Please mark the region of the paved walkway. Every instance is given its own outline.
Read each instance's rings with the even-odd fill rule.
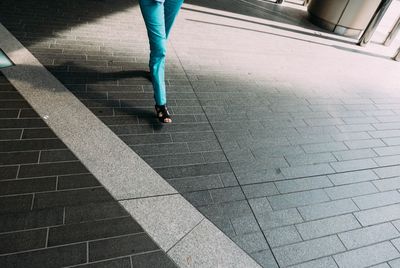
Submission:
[[[0,74],[0,146],[1,150],[0,157],[0,241],[0,267],[89,267],[81,264],[90,263],[98,267],[177,267],[141,227],[118,203],[54,133],[7,80]]]
[[[398,267],[400,262],[400,159],[399,155],[400,99],[398,76],[400,64],[388,59],[387,54],[358,48],[348,39],[338,39],[326,33],[315,33],[316,27],[308,23],[304,13],[290,6],[285,8],[254,2],[235,2],[219,0],[210,3],[202,1],[187,1],[172,34],[168,55],[167,79],[169,104],[174,115],[174,124],[161,126],[154,120],[151,83],[147,79],[148,46],[144,26],[136,3],[121,1],[89,1],[84,4],[59,1],[38,6],[27,1],[1,1],[1,22],[70,90],[113,131],[208,218],[264,267],[372,267]]]

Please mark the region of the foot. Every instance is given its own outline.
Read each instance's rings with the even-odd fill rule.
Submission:
[[[159,122],[167,123],[171,123],[172,121],[171,116],[168,110],[167,105],[155,105],[155,107],[157,118],[161,121]]]

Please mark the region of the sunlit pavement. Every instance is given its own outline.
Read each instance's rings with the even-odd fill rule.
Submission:
[[[400,44],[397,40],[389,49],[373,43],[365,48],[355,46],[356,40],[331,35],[308,22],[306,11],[298,5],[290,4],[280,6],[254,1],[219,1],[186,1],[172,33],[168,51],[167,69],[168,101],[174,116],[174,124],[162,126],[154,119],[151,83],[147,79],[148,46],[145,29],[137,4],[120,1],[93,1],[82,4],[59,1],[41,6],[4,0],[0,5],[0,21],[69,89],[126,143],[208,218],[264,267],[398,267],[400,263],[400,86],[399,79],[400,63],[391,59]],[[58,147],[61,158],[52,158],[51,162],[69,163],[75,161],[64,149]]]

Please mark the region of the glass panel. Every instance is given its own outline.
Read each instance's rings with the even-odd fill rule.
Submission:
[[[14,65],[11,61],[0,48],[0,69],[3,68],[9,67]]]

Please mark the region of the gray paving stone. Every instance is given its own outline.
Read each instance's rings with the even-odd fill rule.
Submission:
[[[352,197],[369,194],[378,192],[378,191],[371,182],[362,182],[360,183],[356,183],[354,184],[337,186],[325,189],[326,193],[328,194],[330,198],[334,200],[337,199],[341,199],[345,198]]]
[[[244,200],[246,198],[245,197],[240,187],[230,187],[232,188],[215,189],[209,190],[212,200],[216,203],[227,202],[240,200]]]
[[[374,150],[377,154],[381,156],[396,155],[400,154],[400,146],[385,146],[387,147],[382,147],[374,148]]]
[[[87,173],[88,171],[86,167],[82,163],[78,161],[72,162],[51,163],[45,164],[30,164],[21,166],[21,167],[18,173],[18,177],[21,178],[39,177],[44,176],[63,175],[72,174]]]
[[[0,197],[0,213],[10,213],[23,212],[30,211],[32,206],[33,194],[25,194],[27,195],[6,196],[4,196]]]
[[[238,180],[241,185],[253,184],[273,181],[280,180],[284,179],[282,173],[275,169],[267,169],[265,170],[256,171],[250,172],[235,172],[236,175]]]
[[[316,118],[312,119],[306,119],[304,120],[308,125],[313,126],[327,126],[331,125],[344,124],[344,121],[338,118],[321,118],[315,119]]]
[[[112,196],[102,187],[98,187],[96,188],[91,188],[75,190],[70,190],[50,192],[39,193],[35,194],[33,205],[33,209],[40,209],[54,207],[79,205],[94,202],[109,201],[113,200]]]
[[[356,124],[354,125],[338,125],[337,128],[342,132],[353,132],[368,131],[372,131],[377,130],[370,124]]]
[[[333,186],[328,177],[324,176],[316,176],[318,177],[314,177],[299,179],[287,180],[283,181],[279,181],[275,182],[275,184],[280,193],[287,193],[301,191],[317,189],[326,187]]]
[[[264,232],[271,247],[277,247],[285,245],[291,244],[302,241],[302,239],[294,226],[289,226],[285,227],[277,228],[273,229],[264,231]]]
[[[331,142],[332,140],[332,138],[328,135],[317,135],[313,134],[315,135],[311,135],[303,136],[305,135],[288,136],[287,138],[292,145],[310,144],[315,143]]]
[[[338,130],[337,126],[318,126],[314,127],[296,127],[297,132],[298,132],[303,135],[309,135],[322,134],[326,134],[339,133],[339,128]],[[321,148],[316,148],[315,147],[316,151],[324,150]]]
[[[234,229],[236,234],[238,235],[257,232],[261,231],[256,220],[253,215],[247,215],[243,217],[231,218],[230,220]]]
[[[382,207],[356,212],[354,214],[359,221],[363,226],[367,226],[371,225],[390,221],[395,220],[400,218],[400,204],[393,204],[395,205],[391,205],[383,207]]]
[[[40,150],[61,149],[65,149],[65,145],[59,140],[55,139],[42,139],[40,140],[18,140],[0,141],[0,148],[2,152],[10,152],[27,151]]]
[[[199,192],[195,192],[183,193],[183,197],[195,206],[203,206],[211,204],[215,203],[214,202],[209,191],[197,191]]]
[[[232,218],[239,217],[247,215],[252,215],[252,212],[250,207],[247,201],[245,200],[239,200],[241,201],[236,201],[218,204],[222,214],[223,215],[227,217]]]
[[[98,203],[91,203],[83,205],[77,206],[71,206],[65,207],[64,218],[64,224],[70,224],[86,222],[114,218],[118,218],[128,216],[128,214],[118,203],[114,202],[100,202],[102,203],[96,202]]]
[[[314,164],[327,163],[336,161],[336,160],[332,153],[314,153],[312,154],[307,154],[292,156],[287,156],[285,157],[288,162],[291,166],[297,166]]]
[[[270,146],[258,147],[253,149],[252,151],[256,159],[263,159],[273,157],[279,157],[289,155],[296,155],[304,153],[303,149],[299,146],[272,146],[268,145]]]
[[[256,218],[260,225],[263,231],[270,229],[288,225],[290,225],[303,222],[303,221],[299,213],[296,209],[287,209],[289,210],[284,210],[269,212],[264,212],[261,214],[256,214]]]
[[[342,118],[345,123],[348,124],[364,124],[373,123],[377,123],[379,122],[376,118],[372,117],[350,117],[346,118]]]
[[[400,165],[400,161],[398,155],[393,155],[395,156],[390,156],[374,157],[373,160],[380,166]]]
[[[167,155],[159,156],[161,155],[143,157],[143,160],[154,168],[177,166],[178,166],[198,164],[204,164],[204,160],[202,154],[200,153],[191,153],[187,154],[183,153],[184,154],[177,154]]]
[[[232,161],[230,162],[233,170],[236,172],[251,172],[259,170],[272,169],[287,167],[289,166],[287,162],[284,157],[272,157],[266,156],[266,157],[255,159],[251,159]]]
[[[394,130],[398,129],[399,125],[399,122],[396,122],[392,123],[377,123],[372,125],[378,130]]]
[[[327,164],[315,164],[317,165],[313,165],[297,166],[293,167],[281,168],[282,174],[287,178],[294,178],[301,177],[314,176],[335,173],[335,171]]]
[[[226,187],[239,185],[238,180],[235,175],[235,174],[231,172],[229,172],[225,173],[219,174],[219,176],[224,186]]]
[[[387,145],[384,143],[379,139],[362,139],[364,140],[360,140],[344,141],[344,143],[351,149],[361,149],[368,148],[383,147]]]
[[[363,210],[366,209],[388,205],[398,203],[400,203],[400,193],[396,191],[390,191],[388,192],[380,193],[362,196],[353,198],[353,200],[359,208]]]
[[[394,177],[396,178],[392,178],[377,180],[373,181],[374,185],[381,191],[386,191],[391,190],[400,189],[400,177]]]
[[[365,181],[369,181],[379,179],[378,177],[373,171],[369,170],[362,170],[360,171],[356,171],[343,173],[335,174],[328,175],[329,179],[336,185],[341,185],[355,183]]]
[[[369,158],[377,156],[377,154],[371,149],[357,149],[355,150],[350,150],[333,152],[332,154],[340,161],[352,160],[357,159]]]
[[[268,245],[262,233],[260,232],[254,232],[252,233],[244,234],[233,237],[232,238],[235,243],[247,253],[251,253],[260,251],[268,249]]]
[[[147,251],[153,251],[158,249],[157,245],[155,244],[147,234],[143,233],[138,233],[140,234],[135,234],[113,238],[98,240],[90,242],[88,246],[89,252],[89,261],[95,261],[114,258],[115,257],[125,256],[134,253],[143,253]]]
[[[284,209],[303,206],[312,204],[325,202],[330,200],[326,193],[324,191],[319,189],[320,190],[313,190],[293,193],[278,195],[267,197],[273,209],[276,210]]]
[[[224,187],[224,186],[219,176],[220,175],[210,175],[208,176],[191,177],[185,178],[175,179],[169,180],[169,183],[176,189],[181,193],[189,192],[194,191],[198,191]]]
[[[400,266],[400,259],[397,259],[389,262],[390,268],[399,268]]]
[[[354,216],[350,214],[345,214],[347,215],[338,216],[330,218],[307,222],[296,225],[298,231],[301,235],[302,238],[306,240],[333,234],[342,232],[354,229],[361,227]]]
[[[3,267],[41,267],[45,268],[58,267],[81,264],[87,262],[87,243],[81,243],[59,247],[45,249],[41,250],[31,251],[9,255],[1,256],[0,259],[0,266]]]
[[[396,228],[400,231],[400,220],[396,221],[393,222],[393,223]]]
[[[358,209],[354,203],[349,199],[345,199],[318,204],[297,208],[303,217],[306,221],[325,218],[327,217],[339,215],[357,211]]]
[[[334,162],[330,163],[334,170],[338,172],[343,172],[357,170],[373,168],[378,167],[378,165],[371,159],[357,159],[355,160],[350,160],[346,161]]]
[[[281,266],[287,266],[331,255],[341,252],[345,250],[344,246],[336,236],[327,236],[329,237],[320,238],[313,240],[306,241],[291,245],[281,247],[273,249],[273,252],[278,261]]]
[[[392,268],[388,265],[390,264],[384,263],[382,264],[371,266],[371,268]]]
[[[400,141],[399,137],[392,137],[390,138],[384,138],[382,139],[384,143],[390,146],[393,146],[400,145]]]
[[[78,160],[72,152],[68,150],[52,150],[50,151],[41,151],[40,156],[40,163],[64,161],[71,161]]]
[[[391,240],[392,243],[396,248],[398,251],[400,248],[400,238],[396,238],[396,239]],[[399,229],[398,227],[397,229]]]
[[[28,193],[52,191],[56,190],[56,177],[50,177],[48,178],[25,179],[19,180],[12,180],[0,181],[0,195],[8,195]]]
[[[95,177],[91,174],[81,174],[77,175],[74,175],[58,176],[57,185],[57,189],[60,190],[79,188],[92,187],[101,186],[101,185]]]
[[[38,229],[34,230],[22,231],[10,233],[0,234],[0,238],[2,242],[0,248],[0,254],[15,253],[15,252],[31,250],[42,248],[46,247],[46,241],[47,229]]]
[[[331,142],[329,143],[312,144],[306,145],[302,145],[302,147],[305,151],[307,153],[314,153],[329,152],[346,150],[349,148],[342,142]]]
[[[225,155],[224,152],[220,151],[215,151],[213,152],[202,152],[202,156],[203,156],[205,162],[208,163],[226,162],[227,160]]]
[[[325,257],[323,258],[311,261],[304,263],[298,265],[290,266],[290,268],[336,268],[338,267],[332,257]]]
[[[369,139],[372,137],[366,132],[346,132],[344,133],[332,133],[330,136],[336,141],[345,141],[356,140]]]
[[[272,212],[272,208],[267,198],[263,197],[260,198],[248,199],[249,204],[256,215],[261,214],[268,212]]]
[[[121,218],[114,219],[86,222],[82,223],[65,225],[58,227],[53,227],[49,229],[48,242],[47,242],[49,246],[53,246],[66,244],[83,241],[97,239],[114,236],[143,232],[143,230],[131,217],[125,217]],[[113,226],[113,228],[107,228],[107,226]]]
[[[251,252],[250,256],[263,267],[276,268],[278,268],[278,266],[270,250],[266,250],[258,252],[252,253]]]
[[[352,249],[381,242],[395,238],[400,236],[400,233],[389,223],[382,224],[363,228],[339,234],[339,237],[343,243],[348,249]]]
[[[131,255],[131,259],[133,267],[151,268],[156,267],[171,268],[176,267],[175,263],[167,256],[163,253],[160,251],[155,251],[157,252],[153,252],[132,256]]]
[[[350,268],[365,267],[377,264],[397,258],[400,256],[400,254],[388,241],[383,243],[377,244],[370,246],[350,251],[345,252],[334,256],[336,262],[340,268]]]
[[[231,172],[231,169],[228,163],[225,162],[223,163],[203,164],[183,166],[170,167],[160,168],[155,169],[164,179],[180,178],[196,176],[204,176],[208,175],[224,173]]]
[[[400,136],[400,131],[398,130],[379,130],[375,131],[370,131],[368,132],[372,137],[377,138],[381,138],[396,137]]]
[[[385,178],[398,176],[400,173],[400,166],[390,166],[392,167],[387,167],[377,168],[373,170],[380,178]]]
[[[115,267],[126,268],[130,268],[131,266],[130,258],[126,257],[127,258],[121,258],[112,260],[96,262],[94,263],[87,264],[76,266],[73,267],[77,268],[92,268],[96,267],[100,268]]]
[[[272,183],[260,183],[262,184],[257,184],[245,185],[242,187],[245,194],[247,198],[252,198],[268,196],[277,194],[279,193],[276,186]]]
[[[0,165],[8,165],[19,164],[34,163],[38,163],[39,157],[39,152],[16,152],[14,153],[0,153]]]

